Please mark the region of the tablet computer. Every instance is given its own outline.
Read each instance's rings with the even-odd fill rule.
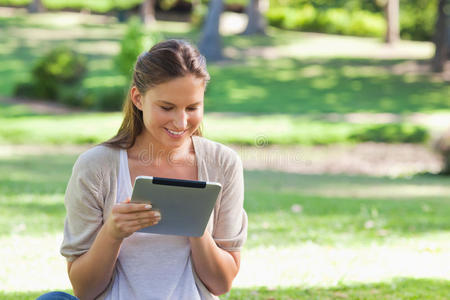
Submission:
[[[161,214],[161,219],[158,224],[141,229],[139,232],[187,236],[202,236],[206,227],[220,191],[222,187],[220,183],[212,182],[185,180],[146,176],[136,177],[131,199],[131,202],[138,203],[150,203],[152,206],[152,210],[158,210]]]

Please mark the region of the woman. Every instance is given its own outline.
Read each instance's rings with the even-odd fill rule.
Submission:
[[[116,136],[82,154],[74,165],[73,172],[67,188],[65,200],[67,215],[61,252],[68,260],[68,273],[76,296],[81,299],[214,299],[218,295],[228,292],[240,266],[240,250],[246,238],[247,217],[243,207],[243,176],[242,165],[236,153],[229,148],[201,137],[200,127],[203,117],[203,105],[205,88],[209,78],[204,57],[187,42],[176,40],[169,40],[157,44],[138,58],[134,69],[133,80],[124,108],[125,118]],[[130,203],[133,181],[139,175],[220,182],[223,187],[203,237],[186,237],[135,232],[142,228],[157,224],[162,217],[147,205]]]

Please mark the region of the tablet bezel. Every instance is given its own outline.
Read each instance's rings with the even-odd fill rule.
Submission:
[[[199,181],[147,176],[136,177],[131,200],[132,203],[148,203],[152,204],[152,210],[158,210],[161,214],[161,220],[158,224],[141,229],[139,232],[185,236],[194,236],[198,237],[203,235],[218,197],[222,188],[221,183],[213,182]]]

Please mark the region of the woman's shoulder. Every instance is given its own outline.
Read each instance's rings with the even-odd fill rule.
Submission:
[[[100,144],[93,147],[80,154],[75,164],[75,166],[83,169],[87,168],[88,169],[96,169],[100,168],[103,169],[115,166],[116,162],[118,163],[120,149]]]
[[[232,165],[241,164],[241,160],[238,154],[235,150],[228,146],[222,144],[218,142],[210,140],[204,137],[195,136],[196,145],[201,157],[210,164],[215,164],[221,167],[226,167]]]

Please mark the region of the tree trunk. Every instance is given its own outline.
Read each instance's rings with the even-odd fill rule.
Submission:
[[[247,5],[246,11],[248,18],[248,23],[246,28],[243,34],[246,35],[261,34],[265,35],[266,33],[266,21],[262,13],[261,12],[260,4],[260,0],[251,0],[248,6]]]
[[[399,32],[399,0],[388,0],[385,6],[385,10],[387,25],[386,35],[385,39],[386,43],[391,44],[395,43],[396,42],[400,39]]]
[[[194,12],[199,5],[201,4],[201,0],[191,0],[191,12]]]
[[[199,51],[205,56],[207,60],[214,61],[223,59],[222,50],[222,42],[221,37],[219,31],[219,26],[220,16],[223,10],[224,5],[222,0],[211,0],[207,17],[203,27],[203,32],[202,37],[199,43]]]
[[[33,0],[28,6],[28,13],[38,13],[43,12],[45,11],[45,7],[43,5],[41,0]]]
[[[446,16],[446,30],[447,36],[446,41],[447,47],[446,45],[447,56],[447,60],[450,60],[450,13],[447,13]]]
[[[444,8],[446,0],[440,0],[438,6],[438,16],[435,28],[435,34],[434,38],[435,48],[435,54],[432,60],[432,70],[435,72],[442,72],[444,69],[444,65],[447,58],[447,31],[448,29],[446,23],[447,19]]]
[[[152,24],[156,22],[155,15],[155,9],[154,11],[155,4],[155,0],[146,0],[141,4],[140,8],[141,18],[143,23],[147,26]]]

